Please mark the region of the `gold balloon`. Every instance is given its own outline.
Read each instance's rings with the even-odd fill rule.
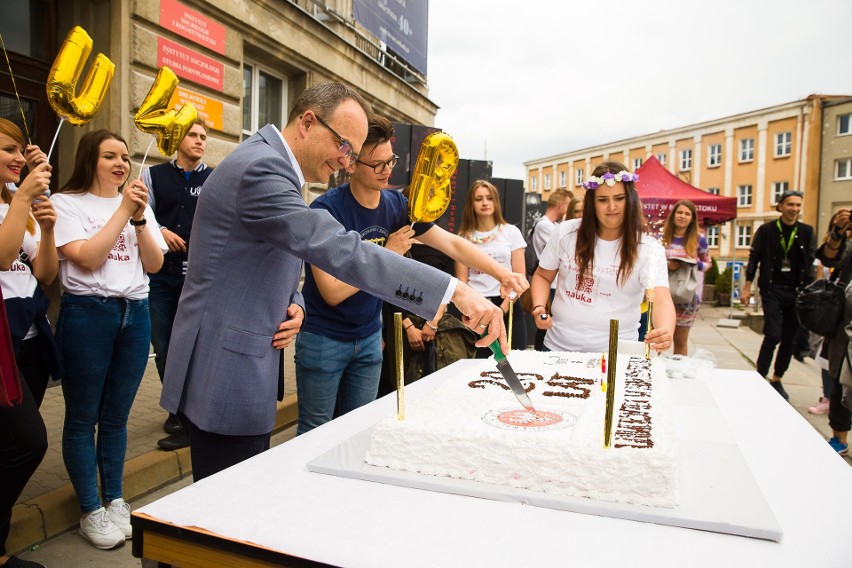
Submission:
[[[74,125],[81,125],[91,120],[100,108],[113,77],[115,66],[102,52],[97,55],[84,80],[81,92],[77,95],[76,86],[84,66],[91,52],[93,42],[89,35],[80,26],[75,26],[68,34],[54,61],[48,76],[46,86],[48,102],[58,115]]]
[[[158,74],[152,86],[135,115],[135,124],[141,131],[155,135],[160,152],[166,156],[174,154],[197,117],[197,111],[192,104],[187,103],[177,111],[168,107],[172,95],[179,81],[177,77],[166,65],[159,69]]]
[[[409,197],[409,219],[413,222],[431,222],[440,217],[448,207],[451,197],[451,178],[457,167],[459,160],[458,150],[453,140],[448,134],[441,132],[435,132],[426,137],[422,144],[412,176],[411,189]]]

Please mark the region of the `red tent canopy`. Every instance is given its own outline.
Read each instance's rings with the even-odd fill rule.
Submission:
[[[638,193],[643,205],[644,214],[655,224],[665,220],[674,204],[679,200],[688,199],[695,204],[700,224],[705,226],[719,224],[737,218],[737,198],[714,195],[695,187],[683,181],[663,167],[655,157],[651,155],[637,171],[641,179],[635,183]]]

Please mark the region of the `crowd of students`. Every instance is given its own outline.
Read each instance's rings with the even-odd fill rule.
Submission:
[[[40,148],[26,144],[19,128],[0,118],[0,278],[23,394],[22,404],[0,408],[0,472],[5,481],[0,490],[0,566],[39,566],[5,554],[12,507],[46,451],[46,432],[38,410],[50,377],[61,380],[66,409],[62,446],[63,459],[80,505],[80,534],[94,546],[109,550],[131,537],[130,512],[122,491],[128,416],[147,363],[154,317],[157,366],[162,378],[170,331],[186,269],[189,236],[186,217],[170,216],[168,229],[149,203],[152,182],[173,174],[185,193],[197,197],[208,174],[199,154],[188,162],[171,162],[162,172],[131,180],[128,145],[119,135],[102,129],[81,137],[70,179],[48,198],[52,170]],[[565,192],[555,193],[536,241],[537,268],[530,274],[530,314],[541,335],[536,347],[545,351],[606,351],[611,318],[619,321],[619,339],[644,341],[656,350],[686,354],[688,334],[700,306],[700,294],[673,303],[667,277],[685,267],[703,272],[711,262],[692,202],[677,202],[665,224],[661,243],[647,234],[633,175],[621,164],[609,161],[598,165],[583,185],[586,191],[581,200]],[[374,115],[359,155],[341,143],[351,181],[320,196],[310,207],[326,211],[347,229],[400,255],[410,255],[455,276],[500,308],[514,350],[527,348],[525,313],[516,299],[527,289],[523,234],[504,219],[498,191],[488,180],[475,180],[466,199],[458,237],[431,223],[408,223],[406,195],[386,188],[397,159],[392,147],[392,123]],[[303,293],[305,322],[294,341],[299,403],[299,435],[367,403],[388,390],[381,379],[382,362],[394,353],[383,346],[382,300],[307,263]],[[465,356],[489,357],[490,349],[473,346],[478,338],[456,308],[446,302],[431,320],[406,310],[403,322],[409,382]],[[829,378],[824,394],[835,434],[831,446],[845,454],[851,421],[841,395],[840,366],[848,342],[841,333],[823,343]],[[816,256],[828,267],[847,275],[852,264],[849,211],[838,213]],[[167,317],[161,322],[149,307],[149,278],[165,264],[177,282]],[[46,316],[49,303],[42,289],[58,276],[63,289],[55,337]],[[654,300],[652,331],[642,334],[641,305],[651,295]],[[418,290],[399,290],[397,296],[416,302]],[[171,450],[189,443],[187,439],[160,445]],[[852,294],[848,293],[844,323],[852,312]],[[176,414],[171,417],[173,428],[184,428]],[[194,136],[207,138],[203,127]]]

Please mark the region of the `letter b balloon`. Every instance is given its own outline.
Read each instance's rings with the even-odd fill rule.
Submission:
[[[422,144],[412,176],[411,189],[409,196],[409,219],[413,222],[430,222],[436,220],[448,207],[451,197],[451,178],[457,167],[459,160],[458,150],[453,140],[448,134],[441,132],[434,132],[425,138]]]

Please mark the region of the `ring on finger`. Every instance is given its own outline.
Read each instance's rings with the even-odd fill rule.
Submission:
[[[484,323],[480,323],[479,326],[480,328],[487,329],[488,325]]]

